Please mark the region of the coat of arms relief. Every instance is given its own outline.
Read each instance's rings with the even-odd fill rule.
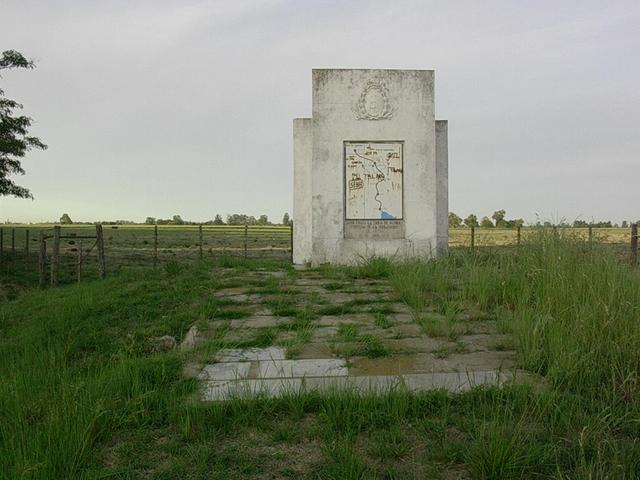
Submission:
[[[395,109],[392,106],[389,97],[389,93],[385,83],[379,80],[370,80],[365,85],[353,109],[356,119],[367,120],[380,120],[392,118]]]

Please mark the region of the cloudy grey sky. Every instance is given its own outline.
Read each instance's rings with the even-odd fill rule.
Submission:
[[[164,218],[177,213],[188,219],[206,220],[218,213],[244,212],[278,219],[292,208],[292,118],[311,115],[311,68],[408,68],[436,70],[436,116],[449,120],[450,209],[464,216],[472,211],[482,216],[504,207],[509,216],[537,219],[640,219],[640,1],[482,1],[142,0],[0,0],[0,50],[16,49],[37,61],[37,70],[6,72],[0,82],[9,97],[21,101],[36,123],[33,132],[50,145],[46,152],[32,152],[23,163],[28,175],[18,180],[33,191],[36,201],[0,198],[0,218],[16,221],[56,220],[65,211],[75,220]]]

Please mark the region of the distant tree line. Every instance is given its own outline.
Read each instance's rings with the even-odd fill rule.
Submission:
[[[450,228],[471,227],[484,227],[489,228],[493,227],[502,228],[515,228],[524,225],[524,220],[520,218],[514,219],[506,219],[506,211],[503,209],[494,212],[491,218],[485,216],[478,220],[478,217],[474,214],[470,214],[465,218],[463,219],[453,212],[449,212],[448,222]]]
[[[484,216],[479,220],[475,214],[469,214],[464,220],[460,216],[453,212],[449,212],[448,221],[450,228],[472,227],[495,228],[516,228],[525,224],[523,218],[511,219],[506,219],[506,210],[502,209],[493,213],[491,217]],[[587,227],[591,226],[595,228],[610,227],[617,227],[628,228],[632,222],[625,220],[620,224],[609,221],[596,221],[588,222],[584,220],[576,220],[570,223],[563,220],[557,223],[553,223],[549,221],[538,221],[531,226],[540,227]],[[640,219],[636,223],[640,223]]]
[[[269,220],[267,215],[261,215],[257,218],[251,215],[235,213],[227,215],[225,222],[220,214],[216,214],[214,219],[202,222],[199,222],[183,220],[180,215],[175,215],[170,219],[164,219],[152,217],[147,217],[144,223],[152,225],[197,225],[201,224],[206,225],[259,225],[259,226],[274,225],[274,223]],[[285,212],[282,219],[281,225],[290,225],[291,221],[288,213]]]
[[[201,222],[185,220],[179,215],[174,215],[169,219],[165,219],[153,217],[146,217],[144,224],[151,225],[244,225],[257,225],[261,226],[272,225],[291,225],[292,221],[288,213],[284,212],[281,223],[274,223],[269,220],[267,215],[260,215],[257,219],[253,216],[244,214],[231,214],[226,216],[226,222],[220,214],[216,214],[214,219]],[[109,225],[134,225],[139,223],[129,220],[106,220],[90,222],[74,222],[68,213],[63,213],[57,223],[64,225],[94,225],[98,224]],[[14,223],[7,219],[4,223],[8,225]]]

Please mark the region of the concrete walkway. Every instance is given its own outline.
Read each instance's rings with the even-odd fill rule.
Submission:
[[[193,364],[194,374],[202,382],[202,400],[220,400],[236,396],[274,396],[305,391],[325,391],[347,389],[363,392],[382,392],[394,389],[417,391],[440,389],[458,392],[480,385],[497,385],[512,379],[515,362],[508,337],[497,333],[493,322],[463,314],[452,320],[433,312],[413,312],[397,298],[390,284],[383,280],[347,280],[340,282],[326,278],[316,271],[302,271],[286,275],[282,272],[231,272],[229,284],[268,285],[268,287],[232,287],[218,289],[213,296],[221,306],[193,344],[202,344],[213,338],[221,346],[211,358],[204,357]],[[273,345],[266,347],[250,347],[251,343],[263,343],[266,334]],[[233,308],[244,308],[244,318],[233,319]]]
[[[203,382],[202,400],[222,400],[234,397],[249,397],[261,395],[268,397],[299,393],[305,391],[328,391],[342,389],[348,389],[365,393],[369,392],[382,393],[395,389],[406,389],[410,391],[418,391],[444,389],[454,392],[464,391],[478,385],[497,385],[510,379],[511,373],[504,371],[492,370],[484,371],[420,373],[396,375],[351,375],[345,359],[312,359],[290,360],[285,359],[285,350],[280,348],[268,348],[264,349],[232,350],[221,350],[220,355],[221,362],[206,365],[197,377]]]

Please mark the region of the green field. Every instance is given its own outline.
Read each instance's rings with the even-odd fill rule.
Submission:
[[[112,258],[144,261],[153,257],[154,249],[154,225],[104,225],[105,247]],[[199,227],[195,225],[160,225],[158,229],[158,254],[160,259],[167,260],[178,258],[195,258],[199,256]],[[277,258],[287,258],[290,247],[290,228],[285,226],[248,226],[247,231],[247,246],[248,256],[255,256]],[[220,225],[220,226],[206,225],[202,227],[203,237],[203,253],[209,255],[244,255],[245,226]],[[51,235],[54,225],[46,224],[14,225],[4,227],[4,249],[6,253],[10,248],[11,230],[15,228],[16,250],[21,251],[25,250],[26,230],[30,232],[31,251],[36,251],[37,237],[41,230]],[[95,233],[94,225],[61,225],[63,235],[76,234],[80,236]]]
[[[376,258],[356,267],[324,267],[316,271],[332,290],[347,289],[354,282],[386,280],[411,311],[416,325],[431,335],[454,338],[475,322],[494,323],[500,332],[511,337],[519,368],[538,380],[496,388],[478,388],[457,396],[441,391],[411,394],[401,389],[377,396],[342,393],[293,395],[278,399],[235,400],[223,403],[201,403],[196,399],[197,383],[181,373],[192,354],[156,351],[149,339],[166,334],[180,340],[193,323],[207,324],[215,334],[194,353],[206,356],[231,345],[232,320],[254,305],[230,305],[216,300],[213,293],[249,282],[252,288],[282,299],[271,307],[286,308],[291,321],[284,331],[263,330],[242,345],[267,346],[279,342],[279,334],[304,344],[323,313],[347,307],[293,303],[285,283],[300,274],[285,261],[220,256],[199,261],[171,261],[156,269],[144,266],[124,267],[103,281],[94,281],[43,291],[23,291],[13,300],[0,303],[0,471],[0,478],[45,479],[91,478],[230,479],[299,478],[310,479],[516,479],[527,478],[634,479],[640,477],[640,272],[621,262],[614,250],[559,234],[541,232],[520,248],[455,249],[447,258],[429,262],[392,263]],[[258,278],[258,272],[281,272],[281,276]],[[394,356],[394,351],[376,349],[369,354]]]

